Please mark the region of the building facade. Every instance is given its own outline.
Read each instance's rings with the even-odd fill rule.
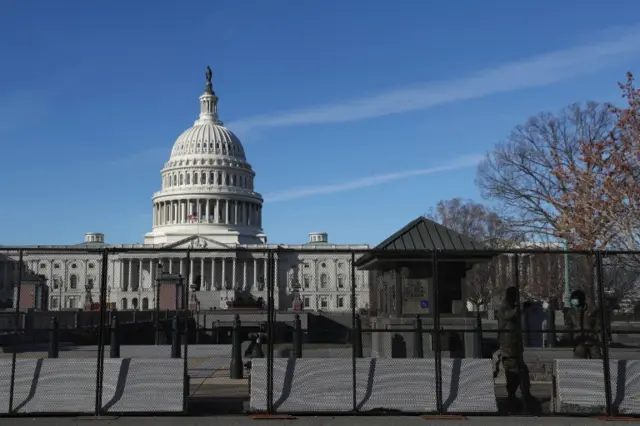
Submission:
[[[106,265],[107,302],[119,309],[154,309],[156,301],[156,280],[163,272],[188,276],[188,284],[193,290],[200,309],[223,309],[239,294],[249,294],[255,298],[266,298],[267,250],[275,250],[275,304],[277,309],[290,309],[293,305],[294,295],[298,295],[305,308],[316,310],[351,310],[351,280],[356,287],[356,308],[368,308],[370,274],[364,270],[351,273],[352,251],[366,251],[367,245],[330,245],[327,233],[310,233],[307,245],[269,244],[263,229],[262,216],[263,198],[255,189],[256,174],[248,161],[240,139],[222,124],[218,116],[218,98],[213,89],[211,71],[207,68],[205,90],[199,98],[200,114],[194,125],[183,132],[174,143],[169,159],[161,171],[160,190],[152,196],[153,219],[151,231],[144,236],[144,243],[133,245],[109,245],[102,233],[86,233],[84,242],[77,245],[24,247],[22,279],[42,274],[48,287],[48,305],[50,310],[83,308],[90,301],[98,301],[103,258],[96,249],[111,248]],[[11,301],[20,276],[17,250],[3,252],[0,246],[0,300]],[[213,249],[209,251],[195,251],[186,256],[188,249]]]

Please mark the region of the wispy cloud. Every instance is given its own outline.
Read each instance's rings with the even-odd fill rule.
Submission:
[[[478,154],[458,158],[454,161],[450,161],[442,165],[423,169],[417,169],[369,176],[335,184],[300,188],[293,188],[268,194],[264,197],[266,202],[274,202],[290,200],[319,195],[350,191],[358,189],[382,184],[393,181],[415,176],[426,175],[465,168],[477,165],[482,160],[483,156]]]
[[[458,79],[432,82],[415,87],[388,91],[377,95],[336,104],[243,119],[229,124],[230,128],[244,132],[258,128],[278,127],[326,123],[335,123],[361,120],[433,107],[438,105],[521,89],[543,86],[569,79],[578,75],[596,71],[609,65],[615,60],[640,52],[640,24],[632,27],[618,28],[601,33],[598,41],[548,53],[483,70],[473,75]]]

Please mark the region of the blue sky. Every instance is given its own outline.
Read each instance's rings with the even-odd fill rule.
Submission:
[[[0,12],[0,141],[3,152],[0,176],[4,184],[0,212],[0,245],[80,243],[85,232],[104,232],[109,243],[141,242],[143,234],[151,229],[151,195],[160,188],[160,169],[168,157],[175,138],[197,118],[205,66],[210,63],[222,121],[242,138],[249,160],[257,172],[256,187],[266,198],[263,223],[270,242],[304,243],[310,231],[327,231],[333,243],[377,243],[442,199],[457,197],[479,198],[474,182],[476,160],[517,125],[541,110],[557,111],[573,101],[619,99],[616,84],[630,70],[638,69],[640,45],[640,1],[628,0],[612,2],[567,0],[563,1],[462,0],[436,1],[247,0],[175,2],[4,0]]]

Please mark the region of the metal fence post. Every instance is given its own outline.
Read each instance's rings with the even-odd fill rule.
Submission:
[[[483,348],[482,350],[483,342],[483,333],[482,320],[481,313],[478,306],[476,306],[476,347],[475,356],[478,358],[482,358],[483,354]]]
[[[355,269],[355,252],[352,251],[350,263],[351,301],[352,331],[353,336],[352,337],[352,407],[354,412],[358,411],[357,390],[357,362],[358,352],[361,351],[362,345],[361,334],[361,325],[357,316],[355,282],[356,282]]]
[[[300,316],[299,314],[296,314],[294,322],[294,358],[302,358],[302,352],[303,348],[302,341],[303,336],[302,333],[302,328]]]
[[[433,295],[434,301],[433,305],[434,349],[436,396],[436,415],[443,415],[442,375],[442,356],[440,336],[441,336],[440,321],[439,290],[439,286],[438,271],[439,267],[438,256],[438,252],[434,250],[432,254],[432,267],[433,289]]]
[[[598,305],[600,317],[599,319],[601,326],[601,336],[603,344],[603,366],[605,391],[606,413],[607,416],[613,416],[612,398],[611,377],[610,366],[609,347],[607,327],[608,327],[605,299],[605,293],[603,275],[602,254],[599,250],[596,254],[596,268],[598,292],[598,297],[599,301]]]
[[[23,251],[19,250],[19,259],[18,282],[15,300],[15,318],[13,343],[11,371],[9,395],[9,403],[8,412],[12,414],[14,407],[15,376],[16,368],[18,347],[20,340],[19,333],[22,328],[20,324],[22,318],[20,310],[21,296],[21,288],[23,272]],[[5,262],[5,268],[7,268],[7,264]]]
[[[422,320],[419,314],[416,317],[416,321],[414,335],[414,358],[424,358],[423,337],[423,333]]]
[[[106,330],[108,326],[108,319],[106,314],[107,296],[108,264],[109,251],[105,248],[102,252],[101,266],[99,306],[100,308],[98,336],[98,347],[96,373],[95,415],[99,416],[102,411],[103,378],[104,374],[105,338]]]
[[[193,272],[191,269],[191,257],[190,251],[187,251],[186,268],[186,282],[184,283],[183,296],[184,325],[182,339],[182,344],[184,345],[183,354],[183,411],[185,414],[188,410],[188,398],[190,386],[190,379],[188,371],[189,329],[189,321],[190,311],[189,304],[190,292],[190,286],[193,280],[191,279]],[[200,280],[204,280],[203,276]]]
[[[274,282],[276,278],[275,271],[275,264],[273,251],[269,250],[267,253],[267,271],[265,271],[267,286],[267,337],[268,341],[267,350],[267,385],[266,400],[267,414],[273,414],[273,370],[274,356],[273,352],[274,346],[274,309],[275,311],[273,296]]]

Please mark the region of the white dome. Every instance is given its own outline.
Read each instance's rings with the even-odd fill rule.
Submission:
[[[168,244],[193,235],[207,236],[222,243],[250,244],[261,243],[266,238],[262,232],[262,196],[254,190],[255,173],[246,158],[244,149],[240,141],[218,118],[218,98],[212,88],[210,71],[208,70],[205,91],[200,97],[200,114],[193,126],[183,132],[175,141],[170,158],[161,171],[162,188],[153,195],[154,209],[153,231],[145,236],[145,242],[153,244]]]
[[[177,139],[171,152],[171,161],[180,157],[193,155],[204,156],[227,157],[233,157],[242,161],[246,161],[244,149],[240,141],[235,134],[225,127],[212,121],[207,121],[201,124],[197,124],[183,132]]]

